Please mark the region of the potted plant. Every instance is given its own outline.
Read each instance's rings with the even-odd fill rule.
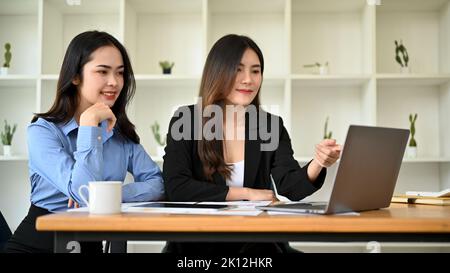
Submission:
[[[157,150],[157,155],[160,157],[164,156],[165,152],[164,153],[165,143],[165,138],[164,141],[161,137],[160,132],[160,127],[157,121],[155,121],[155,122],[151,127],[155,140],[156,141],[158,145]]]
[[[318,72],[320,75],[324,75],[328,74],[328,62],[327,62],[324,64],[323,65],[317,62],[313,64],[307,64],[302,67],[309,68],[313,68],[317,67],[318,68]]]
[[[417,156],[417,143],[414,137],[415,135],[416,130],[415,129],[415,123],[417,119],[417,113],[413,116],[411,113],[409,116],[410,126],[410,130],[411,136],[408,147],[407,152],[408,157],[412,158],[416,158]]]
[[[328,125],[329,117],[327,116],[324,127],[324,134],[323,139],[330,139],[332,138],[332,134],[331,130],[329,133],[328,130]]]
[[[12,56],[11,51],[11,47],[10,43],[5,43],[4,47],[5,49],[4,58],[4,62],[2,66],[0,71],[0,75],[7,75],[9,69]]]
[[[17,124],[14,124],[13,128],[8,124],[6,120],[4,122],[4,128],[0,135],[3,146],[3,154],[6,156],[11,156],[11,145],[13,137],[17,127]]]
[[[396,39],[395,41],[395,60],[400,64],[402,73],[408,73],[410,72],[410,68],[408,65],[409,60],[409,56],[406,48],[402,43],[401,39],[399,44]],[[401,58],[400,56],[401,53]]]
[[[174,65],[174,62],[164,61],[160,61],[159,64],[163,70],[163,74],[171,74],[171,70]]]

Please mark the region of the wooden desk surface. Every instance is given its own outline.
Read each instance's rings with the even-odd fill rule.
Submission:
[[[124,213],[119,215],[105,216],[94,216],[87,213],[64,213],[47,215],[38,218],[36,225],[39,231],[89,231],[112,232],[116,231],[123,232],[287,232],[323,232],[340,233],[348,232],[411,233],[450,233],[450,206],[415,205],[407,204],[392,204],[389,208],[378,210],[362,212],[360,216],[347,216],[331,215],[327,216],[315,215],[269,215],[265,213],[258,216],[222,216],[200,215],[157,214],[149,213]]]

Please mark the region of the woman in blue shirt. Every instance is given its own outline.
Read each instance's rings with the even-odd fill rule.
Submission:
[[[112,36],[104,32],[90,31],[79,34],[69,44],[60,72],[54,104],[48,112],[36,114],[28,128],[29,170],[31,185],[31,206],[28,214],[19,226],[6,247],[6,252],[53,252],[53,237],[51,233],[37,232],[35,228],[35,221],[38,216],[66,210],[68,206],[82,202],[78,192],[79,187],[91,181],[124,181],[127,171],[133,175],[135,182],[124,185],[122,189],[123,202],[132,202],[156,200],[163,198],[164,194],[161,171],[139,143],[139,139],[134,126],[128,118],[125,110],[135,91],[135,81],[129,58],[123,45]],[[81,251],[92,249],[92,244],[81,244]],[[97,252],[101,246],[97,243],[94,248]]]

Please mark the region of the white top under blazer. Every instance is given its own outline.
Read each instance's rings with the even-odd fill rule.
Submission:
[[[244,179],[244,160],[234,163],[231,163],[232,167],[231,178],[226,180],[226,185],[230,187],[243,187]]]

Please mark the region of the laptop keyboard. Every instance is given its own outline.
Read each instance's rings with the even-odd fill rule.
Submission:
[[[325,210],[327,206],[327,204],[321,203],[292,203],[290,204],[279,204],[276,206],[282,208],[301,209],[308,209],[321,210]]]

